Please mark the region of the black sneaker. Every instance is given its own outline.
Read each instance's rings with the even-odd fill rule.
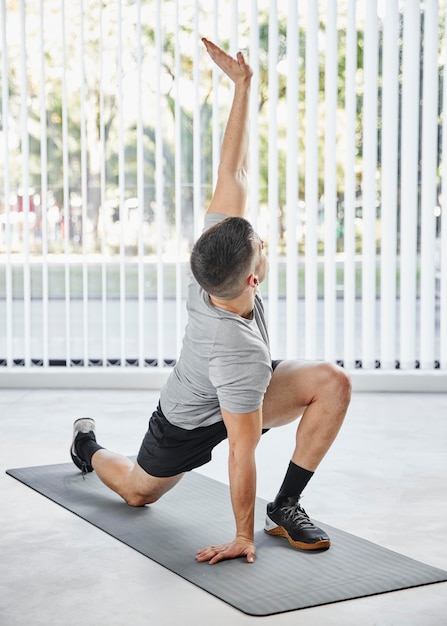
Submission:
[[[76,449],[76,441],[78,434],[82,433],[89,434],[96,442],[95,431],[95,421],[91,418],[80,418],[75,421],[73,425],[73,438],[70,450],[71,457],[74,463],[81,471],[84,476],[87,473],[93,472],[93,467],[79,456]]]
[[[267,513],[265,523],[265,532],[271,535],[276,536],[285,537],[294,548],[305,550],[324,550],[330,548],[330,539],[324,531],[313,524],[304,510],[299,504],[299,498],[293,497],[287,497],[278,508],[273,508],[273,503],[267,504]]]

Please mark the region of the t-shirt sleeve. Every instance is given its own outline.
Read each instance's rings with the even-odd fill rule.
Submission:
[[[216,390],[217,396],[221,407],[233,413],[248,413],[256,410],[262,406],[264,395],[272,374],[271,362],[268,351],[261,342],[248,340],[245,331],[238,332],[238,327],[234,328],[232,324],[222,324],[224,330],[209,362],[209,378]]]
[[[228,215],[220,213],[207,213],[205,214],[203,231],[204,232],[213,226],[219,223],[228,218]]]

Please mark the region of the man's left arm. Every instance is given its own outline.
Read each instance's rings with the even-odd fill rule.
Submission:
[[[262,408],[249,413],[237,414],[221,409],[225,425],[227,429],[229,445],[229,459],[228,463],[231,499],[236,526],[236,533],[235,538],[227,543],[198,550],[197,561],[208,561],[211,565],[223,560],[245,556],[248,562],[253,562],[255,557],[254,530],[254,516],[256,493],[256,475],[255,450],[262,432]]]

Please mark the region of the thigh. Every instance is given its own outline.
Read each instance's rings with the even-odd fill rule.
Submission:
[[[307,406],[313,402],[323,379],[328,364],[321,362],[314,362],[294,360],[284,360],[273,371],[272,377],[264,397],[263,408],[263,426],[267,428],[284,425],[293,421],[302,415]]]

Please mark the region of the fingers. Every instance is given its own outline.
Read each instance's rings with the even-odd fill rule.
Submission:
[[[245,58],[242,52],[240,50],[237,54],[237,57],[236,57],[240,67],[244,70],[247,68],[248,68],[248,64],[246,63]]]
[[[208,562],[211,566],[221,561],[246,556],[247,562],[249,563],[253,563],[255,559],[255,548],[253,542],[241,542],[236,540],[231,542],[217,546],[211,546],[197,551],[196,560],[200,562]]]
[[[210,547],[199,550],[198,551],[196,555],[196,560],[200,561],[198,562],[203,562],[208,561],[214,557],[216,553],[216,548],[212,546]]]
[[[213,59],[220,56],[229,60],[233,61],[233,58],[229,55],[221,48],[206,38],[202,38],[202,42],[203,42],[208,52]],[[239,65],[244,68],[248,66],[246,62],[242,51],[237,51],[236,59]]]
[[[225,552],[228,545],[225,544],[221,546],[212,546],[202,549],[197,552],[196,559],[200,562],[204,562],[208,561],[211,565],[215,563],[230,557],[225,556]]]
[[[219,553],[209,560],[209,564],[212,565],[213,565],[223,560],[225,560],[229,558],[224,555],[224,553]]]
[[[234,59],[218,46],[206,38],[201,38],[204,44],[208,53],[217,66],[221,69],[235,82],[242,80],[250,79],[252,75],[252,71],[250,67],[247,63],[243,54],[240,50]]]

